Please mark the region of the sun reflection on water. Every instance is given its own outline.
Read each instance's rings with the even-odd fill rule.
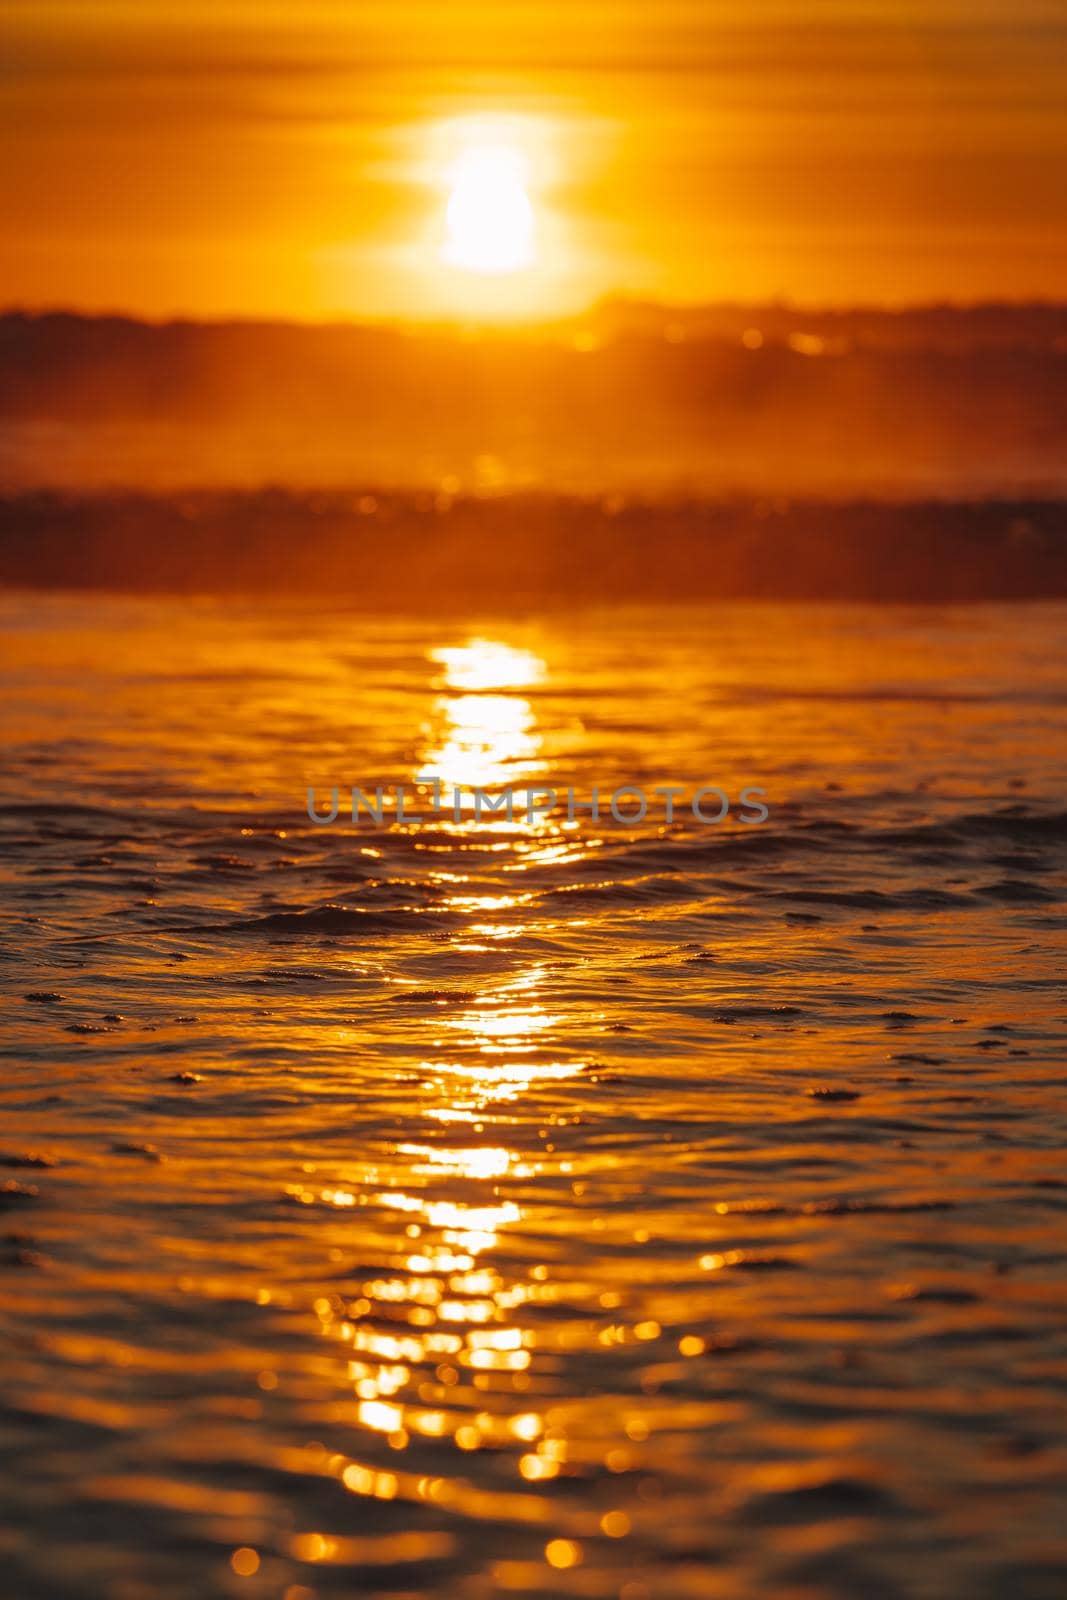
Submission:
[[[378,1499],[431,1499],[461,1507],[472,1495],[485,1515],[490,1503],[525,1522],[546,1523],[552,1511],[537,1489],[568,1469],[566,1429],[530,1404],[539,1336],[525,1308],[554,1302],[557,1292],[544,1265],[519,1266],[524,1208],[499,1192],[501,1183],[537,1177],[543,1159],[501,1137],[508,1124],[493,1109],[512,1104],[539,1085],[574,1077],[587,1063],[557,1050],[545,1060],[544,1037],[564,1019],[537,1000],[545,975],[543,963],[533,963],[457,1013],[434,1018],[435,1044],[445,1046],[439,1058],[421,1062],[423,1136],[398,1140],[385,1160],[318,1197],[336,1209],[355,1204],[386,1246],[376,1268],[362,1277],[356,1297],[316,1302],[322,1334],[348,1346],[346,1374],[354,1400],[353,1423],[366,1440],[367,1461],[336,1456],[337,1475],[350,1493]],[[512,1503],[515,1490],[474,1488],[462,1474],[435,1478],[382,1468],[373,1455],[384,1448],[402,1455],[432,1447],[510,1453],[510,1470],[522,1495]],[[437,1144],[428,1130],[436,1123],[460,1135],[456,1142]],[[476,1143],[492,1124],[497,1137]],[[337,1559],[326,1549],[315,1560]]]
[[[446,681],[451,689],[475,691],[514,689],[533,686],[543,680],[547,670],[546,663],[533,652],[497,641],[475,638],[462,646],[436,648],[430,652],[430,659],[446,667]]]
[[[437,775],[447,785],[469,789],[502,787],[530,779],[544,769],[537,759],[543,744],[530,700],[514,691],[532,687],[545,679],[547,664],[531,652],[496,641],[472,639],[466,645],[433,649],[429,659],[444,668],[442,686],[446,691],[435,703],[419,770]],[[473,803],[468,794],[463,809],[471,810]]]

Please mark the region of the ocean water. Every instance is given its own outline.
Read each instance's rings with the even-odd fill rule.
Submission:
[[[235,601],[4,595],[0,1169],[0,1559],[11,1600],[556,1596],[804,1600],[1051,1600],[1067,1592],[1067,1213],[1063,903],[1067,607],[633,609],[536,619],[395,617]],[[651,805],[645,821],[425,817],[400,825],[310,823],[306,792],[412,783],[423,772],[466,786],[549,784],[584,801],[624,784],[723,788],[731,814],[716,826]],[[766,823],[739,820],[744,787],[765,790]]]

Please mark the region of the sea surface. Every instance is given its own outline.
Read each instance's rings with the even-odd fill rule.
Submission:
[[[1060,1600],[1067,1591],[1067,1085],[1064,1002],[1066,607],[641,607],[552,617],[396,617],[311,605],[10,593],[1,597],[3,707],[0,1137],[0,1571],[10,1600],[308,1600],[565,1595],[626,1600]],[[401,825],[344,816],[349,789],[412,784],[420,773],[465,787],[551,786],[584,802],[624,785],[722,788],[731,810],[719,825],[651,803],[642,824],[610,817],[423,815]],[[762,787],[769,819],[743,822],[738,795]],[[308,819],[309,785],[322,812],[341,791],[336,823]]]

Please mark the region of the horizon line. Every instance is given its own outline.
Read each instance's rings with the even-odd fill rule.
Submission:
[[[906,302],[859,301],[811,303],[778,296],[768,299],[721,298],[677,301],[613,290],[590,302],[582,309],[555,316],[466,317],[455,315],[424,316],[347,313],[308,315],[279,313],[272,315],[223,311],[205,314],[178,311],[154,315],[127,308],[89,308],[65,303],[34,305],[15,303],[0,305],[0,321],[66,319],[93,322],[121,321],[155,329],[179,326],[216,327],[281,327],[314,330],[357,329],[422,332],[477,329],[500,334],[567,328],[612,309],[661,312],[666,316],[685,318],[713,312],[741,312],[818,317],[873,316],[899,318],[934,313],[955,316],[994,312],[1067,312],[1067,299],[1047,296],[918,299]]]

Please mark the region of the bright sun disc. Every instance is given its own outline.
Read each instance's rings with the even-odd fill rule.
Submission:
[[[534,214],[526,183],[526,165],[517,151],[504,145],[486,144],[472,146],[460,153],[446,174],[450,188],[446,211],[447,235],[442,258],[453,266],[480,273],[505,273],[529,265],[533,258]]]

